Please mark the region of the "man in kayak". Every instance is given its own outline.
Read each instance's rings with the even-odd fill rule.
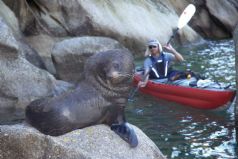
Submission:
[[[180,62],[184,60],[183,56],[174,49],[170,44],[163,46],[164,48],[170,52],[171,53],[163,52],[163,49],[160,43],[157,39],[153,39],[153,40],[148,41],[146,50],[145,55],[147,57],[144,62],[144,75],[142,79],[143,80],[138,83],[138,87],[145,87],[149,79],[158,79],[167,78],[170,72],[169,73],[169,68],[171,61],[178,61]]]

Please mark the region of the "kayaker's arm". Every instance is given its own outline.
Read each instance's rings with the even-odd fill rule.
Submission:
[[[182,55],[178,52],[169,44],[162,47],[166,48],[168,51],[169,51],[174,55],[176,60],[180,62],[184,61],[184,59]]]
[[[146,69],[144,72],[144,74],[141,81],[139,81],[137,87],[141,88],[139,87],[145,87],[148,82],[149,78],[149,73],[150,69]]]

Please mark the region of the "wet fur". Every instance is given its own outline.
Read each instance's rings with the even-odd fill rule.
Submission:
[[[85,65],[85,78],[75,89],[55,97],[36,100],[26,107],[26,118],[29,123],[43,133],[49,135],[56,136],[61,135],[76,129],[92,125],[103,123],[110,126],[114,123],[119,124],[125,123],[124,108],[126,105],[130,85],[129,81],[131,80],[134,70],[133,59],[132,55],[126,50],[121,50],[117,49],[99,53],[92,56],[88,59]]]

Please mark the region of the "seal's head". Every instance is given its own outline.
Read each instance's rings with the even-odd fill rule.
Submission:
[[[108,91],[124,91],[128,90],[131,84],[130,83],[134,73],[134,66],[133,57],[131,53],[126,49],[116,49],[114,50],[110,50],[103,52],[98,53],[90,57],[87,61],[84,68],[85,72],[85,76],[86,80],[92,82],[93,84],[96,88],[105,89]]]

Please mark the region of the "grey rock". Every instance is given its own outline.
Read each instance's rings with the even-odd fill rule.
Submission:
[[[122,48],[124,47],[121,45],[115,40],[109,38],[101,37],[80,37],[78,38],[73,38],[65,40],[62,41],[55,44],[52,50],[52,57],[56,71],[57,77],[62,80],[76,83],[82,79],[83,75],[84,63],[88,57],[98,52],[105,51],[113,49],[117,49]]]
[[[189,25],[201,35],[206,38],[219,39],[230,38],[232,37],[232,33],[238,21],[238,1],[234,0],[225,1],[223,0],[218,0],[214,1],[210,0],[188,0],[186,1],[173,1],[172,5],[173,5],[177,12],[177,13],[181,13],[184,8],[190,3],[194,4],[196,7],[196,12],[195,14],[189,23]]]
[[[39,132],[35,129],[27,125],[23,124],[18,124],[14,125],[4,125],[0,126],[0,159],[16,159],[14,158],[23,159],[43,159],[41,158],[50,159],[54,159],[58,158],[63,159],[129,159],[163,159],[165,158],[158,148],[141,130],[134,126],[133,126],[138,137],[139,143],[136,148],[132,148],[123,140],[116,134],[106,125],[98,125],[89,127],[82,129],[77,130],[58,137],[53,137],[44,135]]]
[[[79,1],[73,0],[69,2],[62,0],[51,0],[53,1],[42,0],[32,1],[27,5],[22,2],[14,2],[11,0],[6,0],[8,4],[11,8],[18,6],[17,11],[13,11],[18,15],[22,30],[26,33],[32,35],[40,33],[49,34],[47,35],[60,37],[69,36],[73,37],[80,36],[97,36],[110,37],[118,41],[135,54],[143,54],[146,42],[152,38],[158,38],[162,44],[166,43],[172,34],[172,29],[176,28],[179,14],[175,13],[170,1],[156,1],[152,0],[146,1],[125,1],[127,0],[115,1],[111,0],[107,1],[99,1],[95,0],[87,1]],[[177,36],[178,38],[177,42],[188,43],[201,40],[201,37],[188,26],[183,28]]]
[[[4,20],[0,17],[0,45],[1,49],[0,52],[0,56],[12,56],[17,57],[18,55],[18,51],[19,47],[18,43],[14,37],[14,36],[11,30],[6,24]]]
[[[16,54],[20,54],[26,58],[29,62],[38,67],[41,68],[45,69],[45,67],[40,57],[37,52],[26,43],[25,44],[24,37],[19,28],[18,20],[12,11],[0,0],[0,39],[1,43],[0,45],[2,45],[1,50],[4,51],[3,48],[4,45],[8,45],[7,46],[9,52],[10,47],[11,49],[15,49]]]
[[[58,38],[55,38],[45,34],[38,34],[40,35],[29,36],[25,37],[25,39],[27,43],[28,44],[37,51],[43,62],[48,72],[49,72],[54,75],[56,74],[56,71],[54,65],[52,61],[51,55],[52,49],[55,43],[63,39]]]
[[[19,53],[28,61],[35,66],[42,69],[46,70],[46,68],[45,64],[42,59],[41,57],[36,50],[26,43],[25,40],[21,39],[20,41],[19,39]]]
[[[0,68],[1,66],[0,75],[0,110],[3,112],[12,112],[13,114],[18,113],[20,118],[23,118],[24,114],[24,108],[33,100],[44,97],[48,96],[52,96],[61,92],[68,89],[69,87],[62,83],[57,82],[57,80],[50,74],[44,70],[40,69],[36,67],[27,60],[26,61],[25,55],[27,54],[25,51],[31,52],[31,50],[27,50],[28,45],[24,45],[22,41],[18,42],[15,38],[10,27],[7,26],[3,19],[0,18]]]
[[[218,19],[225,29],[231,33],[234,29],[238,21],[238,2],[233,0],[228,1],[218,0],[214,1],[206,0],[206,5],[208,9],[210,14],[214,17]]]
[[[22,36],[19,26],[18,20],[13,11],[6,5],[5,4],[2,0],[0,0],[0,16],[11,29],[12,30],[15,37],[20,38]]]

